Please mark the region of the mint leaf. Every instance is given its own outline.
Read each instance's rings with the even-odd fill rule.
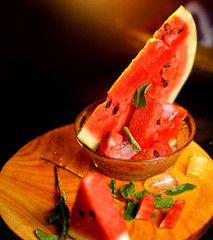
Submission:
[[[147,103],[145,95],[147,91],[151,85],[152,84],[145,84],[141,86],[140,86],[136,91],[133,96],[133,98],[132,102],[135,107],[139,107],[142,108],[146,107]]]
[[[151,193],[155,195],[155,207],[156,209],[167,208],[171,208],[172,204],[173,206],[174,200],[170,197],[166,198],[162,198],[160,194]],[[149,193],[149,191],[145,189],[146,190],[144,190],[140,192],[135,193],[135,198],[140,201],[141,201],[141,200],[146,193]]]
[[[134,151],[139,152],[141,151],[141,149],[139,145],[130,132],[128,128],[129,127],[124,127],[124,130],[125,132],[128,136],[131,143],[133,147]]]
[[[59,236],[46,233],[38,229],[35,232],[36,235],[39,239],[44,240],[56,240],[54,239],[66,240],[68,235],[68,231],[69,225],[68,226],[69,214],[69,210],[65,203],[68,200],[66,195],[65,190],[61,191],[60,186],[62,184],[59,179],[57,166],[56,168],[55,166],[56,179],[56,183],[58,188],[59,195],[59,199],[56,204],[55,208],[51,213],[49,219],[45,222],[42,224],[46,224],[59,223],[60,230],[61,234],[60,234],[58,239],[57,237]]]
[[[138,208],[139,202],[133,201],[129,201],[127,204],[125,211],[123,214],[124,218],[129,221],[133,221],[135,218]]]
[[[187,183],[185,184],[183,184],[176,187],[167,189],[165,190],[165,194],[170,195],[177,195],[183,193],[183,192],[192,190],[197,187],[193,184]]]
[[[155,196],[155,203],[154,207],[157,209],[166,208],[171,208],[174,202],[174,201],[171,197],[161,198],[157,197],[157,199]]]
[[[151,218],[155,218],[156,216],[156,214],[153,210],[153,213],[151,217]]]
[[[146,193],[149,193],[148,190],[145,190],[135,193],[135,199],[139,200],[140,202],[141,200]]]
[[[58,240],[60,239],[60,235],[55,235],[46,233],[39,229],[36,229],[35,232],[36,236],[41,240]]]
[[[60,220],[61,220],[60,212],[60,208],[58,203],[57,201],[55,209],[54,209],[51,213],[49,218],[46,222],[42,223],[46,225],[54,223]]]
[[[120,189],[121,194],[124,198],[129,197],[135,193],[135,185],[132,181],[132,179],[129,184],[127,184]]]
[[[114,178],[112,178],[109,186],[110,188],[110,190],[114,198],[116,198],[117,197],[116,192],[117,194],[117,189],[115,185],[116,181]]]

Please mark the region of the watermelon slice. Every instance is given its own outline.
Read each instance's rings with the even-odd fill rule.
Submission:
[[[109,134],[112,136],[116,134],[124,135],[124,127],[128,125],[135,108],[132,103],[133,96],[136,90],[141,86],[145,84],[152,84],[149,90],[149,95],[157,99],[162,104],[169,102],[172,103],[189,75],[193,64],[196,51],[196,47],[197,41],[195,24],[191,15],[182,5],[178,10],[171,15],[162,26],[147,43],[128,67],[115,82],[108,92],[106,101],[98,106],[90,117],[86,122],[78,135],[79,140],[90,148],[96,150],[105,139],[108,138],[108,147],[110,148],[110,141]]]
[[[109,188],[104,178],[101,174],[95,173],[88,173],[82,178],[80,183],[76,200],[73,207],[70,219],[69,226],[68,234],[72,237],[77,240],[101,240],[129,240],[129,236],[125,225],[125,221],[123,216],[121,212],[118,208],[113,198]]]

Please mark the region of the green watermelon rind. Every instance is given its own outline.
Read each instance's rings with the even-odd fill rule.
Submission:
[[[78,139],[84,144],[90,147],[91,149],[96,150],[100,144],[100,140],[98,138],[94,137],[92,133],[85,127],[83,127],[78,135]]]

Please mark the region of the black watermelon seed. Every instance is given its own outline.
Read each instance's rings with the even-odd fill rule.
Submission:
[[[79,214],[82,219],[84,216],[84,212],[81,210],[79,210]]]
[[[118,107],[114,107],[112,113],[114,115],[117,113],[118,109]]]
[[[161,36],[161,40],[165,40],[165,33]]]
[[[157,150],[154,150],[153,153],[155,157],[159,157],[159,154]]]
[[[161,125],[161,124],[160,120],[162,119],[158,119],[156,123],[157,125]]]
[[[164,88],[168,86],[168,82],[163,78],[161,78],[162,82],[163,82],[163,86]]]
[[[164,26],[165,31],[168,31],[170,28],[169,24],[167,22]]]
[[[162,74],[163,70],[162,68],[160,71],[160,76]]]
[[[95,217],[95,215],[94,211],[90,210],[89,213],[92,217]]]
[[[181,27],[178,32],[180,34],[184,29],[185,28]]]
[[[108,101],[105,106],[106,109],[110,107],[111,105],[111,101]]]
[[[109,136],[110,132],[107,132],[106,136],[104,137],[107,138]]]
[[[167,63],[162,67],[167,68],[169,68],[171,65],[168,63]]]

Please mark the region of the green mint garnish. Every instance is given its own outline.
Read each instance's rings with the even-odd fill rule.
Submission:
[[[153,210],[153,213],[151,217],[151,218],[155,218],[156,216],[156,214]]]
[[[128,128],[129,127],[124,127],[124,130],[125,132],[128,136],[131,143],[133,147],[134,151],[139,152],[141,151],[141,149],[139,145],[130,132]]]
[[[146,193],[149,193],[148,190],[145,190],[135,193],[135,199],[137,199],[138,201],[142,201],[141,200]]]
[[[46,222],[42,223],[46,225],[58,222],[61,222],[62,224],[61,229],[62,227],[61,234],[63,234],[63,240],[66,240],[68,235],[68,228],[69,212],[68,208],[65,203],[64,201],[60,200],[56,203],[56,207],[55,208],[51,213],[49,218]],[[39,238],[39,239],[43,240],[40,238]]]
[[[38,238],[38,239],[43,240],[58,240],[60,239],[60,235],[55,235],[46,233],[39,229],[37,229],[36,228],[35,233]]]
[[[167,197],[163,198],[162,199],[161,194],[150,193],[156,195],[155,196],[155,207],[156,209],[167,208],[171,208],[172,204],[173,206],[174,201],[171,197]],[[143,191],[135,193],[135,199],[139,200],[140,202],[141,200],[146,193],[149,193],[149,191],[147,190],[143,190]]]
[[[157,209],[166,208],[171,208],[174,202],[174,200],[170,197],[160,198],[162,197],[158,198],[158,197],[156,198],[155,196],[155,203],[154,207]]]
[[[67,197],[65,191],[61,191],[60,187],[61,183],[59,180],[58,172],[57,167],[55,167],[56,179],[56,183],[58,188],[59,194],[59,199],[56,204],[55,208],[51,213],[49,219],[45,222],[42,224],[46,224],[59,223],[60,225],[60,232],[61,232],[59,236],[51,234],[46,233],[39,229],[36,229],[35,232],[36,236],[41,240],[58,240],[58,239],[62,240],[66,240],[68,236],[68,230],[69,226],[68,222],[69,218],[69,210],[66,204],[64,203],[67,201]]]
[[[117,194],[117,189],[115,185],[116,181],[114,178],[112,178],[109,186],[110,187],[110,191],[111,191],[113,197],[116,198],[117,197],[116,192]]]
[[[176,187],[167,189],[165,190],[165,194],[170,195],[177,195],[183,193],[183,192],[193,190],[195,187],[196,189],[196,186],[192,184],[188,183],[184,184],[183,184]]]
[[[129,221],[133,221],[134,220],[138,209],[139,203],[140,202],[134,201],[129,201],[127,204],[125,211],[123,214],[124,218]]]
[[[135,107],[143,108],[146,107],[147,103],[145,95],[147,91],[151,85],[152,84],[145,84],[141,86],[136,90],[136,91],[133,96],[133,98],[132,102]]]
[[[126,186],[122,186],[120,190],[122,196],[125,198],[129,197],[135,193],[135,185],[131,180],[130,183],[125,185]]]

